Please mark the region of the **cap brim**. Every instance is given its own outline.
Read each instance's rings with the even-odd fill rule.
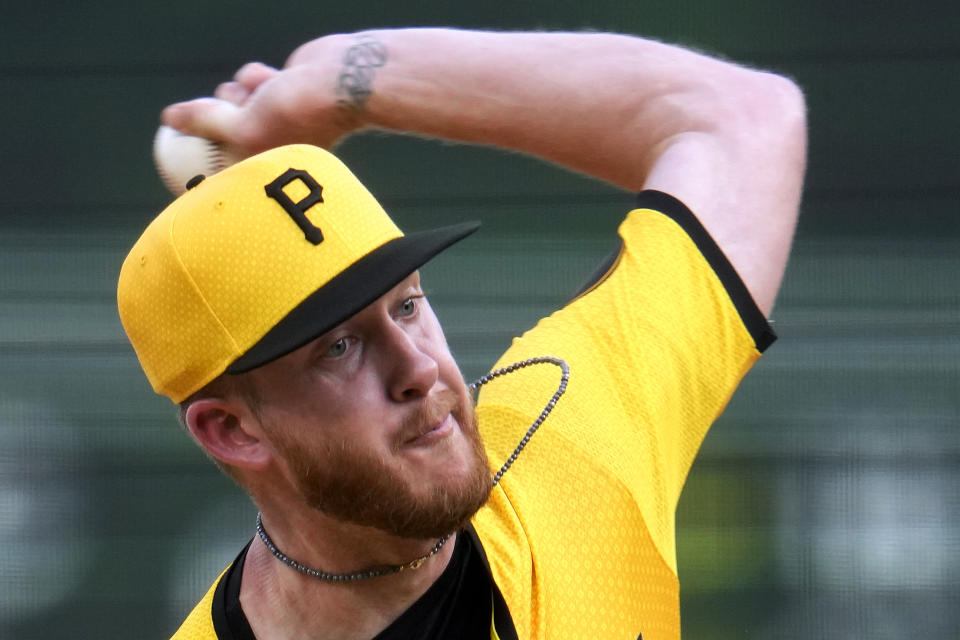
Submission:
[[[226,373],[237,374],[252,370],[297,349],[346,320],[370,304],[443,250],[472,233],[481,225],[477,221],[407,235],[391,240],[360,259],[306,298],[269,331],[250,349],[227,367]]]

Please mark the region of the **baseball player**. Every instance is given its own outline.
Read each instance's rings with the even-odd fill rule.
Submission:
[[[786,262],[798,208],[805,157],[804,103],[790,80],[642,38],[597,33],[488,33],[417,28],[322,37],[297,49],[282,69],[248,63],[210,98],[169,106],[164,123],[256,155],[213,176],[198,179],[148,227],[123,264],[118,293],[122,321],[152,386],[180,405],[183,423],[198,445],[248,492],[260,511],[250,542],[214,583],[174,637],[181,640],[262,638],[673,639],[681,637],[673,518],[682,485],[702,439],[748,369],[775,338],[767,322]],[[619,226],[620,250],[575,299],[519,338],[473,389],[466,387],[420,284],[418,267],[475,230],[468,224],[403,234],[345,166],[325,149],[355,131],[373,127],[524,151],[639,193],[637,205]]]

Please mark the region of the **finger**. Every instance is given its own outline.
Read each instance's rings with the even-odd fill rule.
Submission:
[[[242,106],[246,101],[250,95],[250,91],[238,82],[226,82],[219,85],[214,92],[214,96],[218,99],[233,103],[238,106]]]
[[[241,108],[231,102],[215,98],[201,98],[195,100],[169,105],[161,114],[162,122],[184,133],[234,144],[238,143],[240,115]]]
[[[234,77],[235,82],[242,86],[250,93],[256,90],[259,86],[279,73],[279,70],[259,62],[253,62],[245,65],[238,70]]]

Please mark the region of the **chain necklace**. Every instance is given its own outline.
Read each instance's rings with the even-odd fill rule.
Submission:
[[[530,426],[518,445],[510,456],[493,478],[493,485],[497,485],[502,477],[514,462],[532,437],[549,415],[566,389],[570,372],[568,364],[562,359],[550,356],[540,356],[515,363],[509,366],[492,371],[471,384],[469,389],[475,392],[483,385],[500,376],[508,374],[525,367],[537,364],[546,363],[552,364],[561,368],[561,380],[556,390],[537,418]]]
[[[311,568],[291,558],[279,550],[264,528],[262,522],[262,514],[258,511],[256,523],[256,530],[260,539],[273,556],[286,565],[303,574],[328,582],[350,582],[396,574],[408,569],[413,570],[419,569],[429,558],[437,554],[452,535],[448,534],[439,540],[427,554],[404,564],[374,568],[348,573],[333,573]],[[566,389],[569,376],[569,367],[564,360],[550,356],[542,356],[518,362],[506,367],[492,371],[471,384],[469,388],[473,392],[494,379],[528,366],[544,363],[553,364],[561,368],[561,380],[557,389],[537,418],[530,426],[518,445],[497,473],[493,476],[492,485],[497,485],[503,476],[516,460],[531,438],[547,418]]]
[[[426,554],[410,562],[398,565],[383,567],[379,567],[348,573],[333,573],[311,568],[291,558],[278,549],[263,527],[261,515],[258,511],[256,527],[260,539],[276,558],[288,566],[302,573],[323,581],[334,582],[349,582],[372,578],[399,573],[407,569],[415,570],[421,567],[425,561],[440,551],[443,546],[452,534],[447,535],[439,540],[435,546]]]

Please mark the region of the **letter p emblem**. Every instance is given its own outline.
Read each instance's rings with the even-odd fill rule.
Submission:
[[[290,168],[274,180],[265,186],[267,196],[277,201],[303,232],[307,240],[316,246],[323,241],[323,233],[306,216],[306,211],[315,204],[323,202],[322,193],[322,188],[310,174],[303,170]],[[284,187],[298,178],[309,190],[308,194],[298,202],[294,202],[284,191]]]

